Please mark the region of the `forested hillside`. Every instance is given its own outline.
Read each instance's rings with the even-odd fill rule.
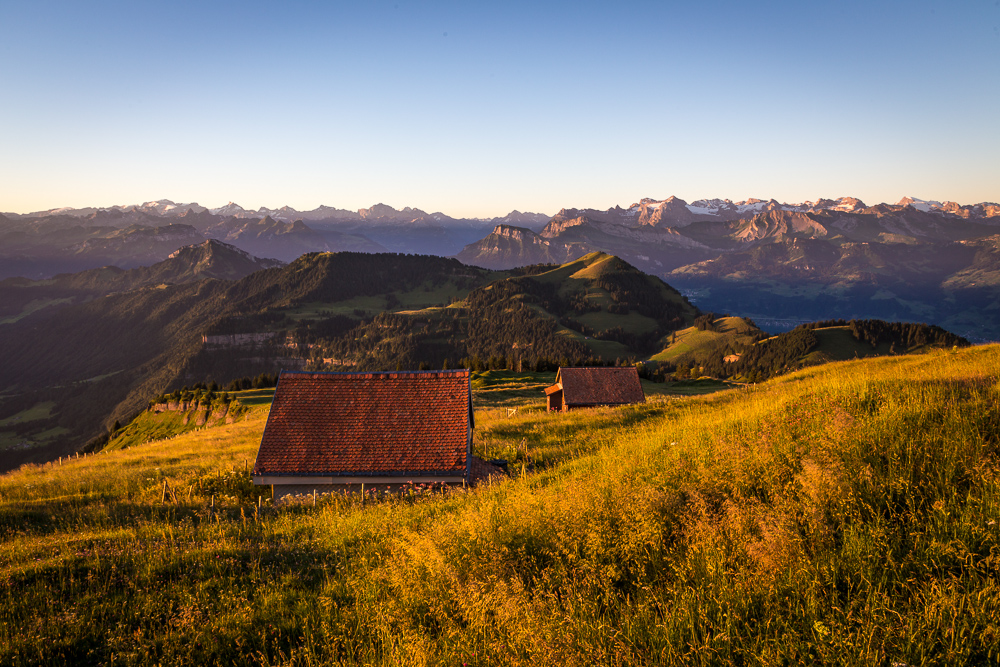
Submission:
[[[596,363],[639,358],[657,348],[660,338],[692,321],[697,311],[676,292],[657,278],[642,273],[618,259],[602,253],[594,253],[567,265],[531,267],[472,290],[465,298],[431,308],[403,310],[391,316],[383,315],[352,330],[311,338],[318,355],[358,368],[377,368],[393,362],[410,368],[425,363],[429,368],[458,363],[476,368],[509,368],[519,364],[539,369],[586,362]],[[339,322],[332,318],[309,325],[319,327]]]
[[[220,382],[287,368],[368,369],[438,367],[462,364],[478,367],[554,367],[561,363],[605,363],[638,358],[657,348],[661,336],[690,323],[697,312],[674,289],[615,258],[597,253],[562,267],[542,266],[510,272],[497,272],[465,266],[453,259],[393,254],[313,253],[283,267],[257,271],[238,280],[208,279],[172,284],[152,279],[167,276],[166,270],[126,272],[138,287],[124,290],[122,272],[89,273],[59,278],[63,289],[98,289],[34,309],[23,308],[0,327],[0,359],[8,379],[0,399],[0,448],[6,467],[65,453],[102,434],[116,421],[127,422],[154,396],[197,382]],[[32,294],[35,283],[7,285],[15,292]],[[173,266],[174,275],[190,276],[192,272]]]
[[[966,347],[969,341],[937,327],[919,323],[886,322],[879,320],[829,320],[804,324],[791,331],[770,337],[745,318],[717,317],[709,313],[698,317],[694,327],[674,333],[667,348],[653,357],[655,372],[662,377],[674,376],[683,378],[702,375],[745,382],[757,382],[807,366],[848,359],[914,353],[936,348]]]

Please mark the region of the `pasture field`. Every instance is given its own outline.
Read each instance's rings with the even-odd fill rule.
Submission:
[[[479,376],[477,392],[509,386],[510,396],[477,402],[475,448],[481,456],[508,458],[511,477],[476,488],[385,497],[332,496],[274,507],[248,477],[267,412],[261,408],[244,421],[54,465],[28,466],[0,477],[0,665],[578,665],[995,664],[1000,657],[1000,345],[945,352],[841,362],[806,369],[756,386],[691,397],[654,396],[644,405],[550,415],[530,395],[532,378]]]

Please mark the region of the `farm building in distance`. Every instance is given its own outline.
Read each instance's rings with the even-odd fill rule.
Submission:
[[[587,407],[623,405],[644,402],[645,398],[636,367],[581,367],[559,368],[555,384],[545,389],[547,397],[547,407],[549,411],[566,411],[577,408]]]
[[[474,463],[471,449],[474,424],[469,370],[443,371],[336,373],[283,372],[279,379],[253,471],[255,485],[273,485],[275,500],[287,495],[320,493],[348,489],[372,488],[391,489],[409,483],[435,483],[458,484],[471,481]]]

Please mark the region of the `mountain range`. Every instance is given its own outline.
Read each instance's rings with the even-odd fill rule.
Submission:
[[[390,252],[454,256],[465,264],[498,270],[541,263],[562,264],[596,251],[610,253],[676,286],[703,309],[750,316],[777,332],[808,320],[827,318],[870,318],[924,321],[943,326],[972,340],[1000,340],[1000,205],[988,202],[966,205],[905,197],[896,203],[870,205],[852,196],[791,204],[770,200],[701,199],[689,203],[675,196],[602,209],[564,208],[553,216],[515,211],[498,219],[462,219],[409,207],[400,210],[381,204],[353,211],[323,205],[308,212],[286,207],[249,211],[233,203],[215,209],[163,200],[132,206],[54,210],[0,217],[0,277],[21,276],[35,279],[109,265],[127,269],[156,263],[181,246],[216,239],[258,256],[289,262],[308,252]]]
[[[290,261],[307,252],[402,252],[450,256],[487,234],[496,224],[516,224],[540,230],[549,220],[547,215],[514,211],[504,217],[485,220],[456,218],[408,207],[398,210],[381,203],[355,212],[326,206],[303,212],[287,207],[249,211],[233,203],[212,210],[194,203],[178,204],[165,199],[137,205],[100,208],[61,208],[25,214],[0,213],[0,278],[13,277],[46,278],[61,272],[72,272],[108,265],[129,268],[148,265],[163,259],[179,247],[214,239],[229,243],[255,255]]]
[[[322,205],[309,211],[300,211],[288,206],[273,209],[262,207],[255,211],[250,211],[233,202],[217,208],[207,208],[196,203],[174,203],[167,198],[136,205],[79,208],[65,207],[23,214],[9,213],[0,214],[10,219],[51,217],[55,216],[90,217],[100,213],[127,215],[149,215],[157,217],[180,217],[196,213],[207,213],[214,216],[245,218],[258,218],[268,217],[287,222],[298,220],[311,221],[343,220],[348,221],[373,220],[390,220],[405,222],[421,219],[431,219],[446,224],[463,222],[467,219],[456,219],[439,212],[429,214],[417,208],[405,207],[401,211],[380,203],[368,208],[354,211]],[[536,213],[522,213],[516,210],[501,218],[469,219],[492,224],[507,222],[513,224],[544,225],[550,216]]]
[[[993,203],[962,205],[905,198],[896,204],[867,205],[856,198],[825,199],[793,205],[761,200],[701,200],[690,203],[672,196],[664,200],[645,199],[626,208],[617,206],[607,210],[561,209],[540,232],[510,225],[498,224],[488,236],[462,250],[456,257],[465,263],[497,269],[539,262],[561,263],[595,250],[610,252],[676,286],[703,309],[752,317],[773,331],[787,330],[803,322],[824,318],[901,320],[933,323],[977,341],[1000,339],[1000,206]]]
[[[690,204],[673,196],[664,200],[643,199],[627,208],[617,206],[604,211],[592,209],[561,209],[540,232],[499,223],[489,236],[463,249],[457,256],[462,261],[498,269],[521,264],[519,253],[563,262],[577,253],[593,251],[596,246],[616,246],[615,250],[644,269],[661,273],[724,253],[737,252],[752,246],[799,238],[822,239],[838,243],[876,243],[899,244],[939,243],[980,238],[1000,232],[1000,205],[989,203],[961,206],[953,202],[941,203],[905,198],[895,205],[880,204],[871,208],[856,198],[824,199],[795,205],[754,199],[734,203],[727,199],[698,200]]]

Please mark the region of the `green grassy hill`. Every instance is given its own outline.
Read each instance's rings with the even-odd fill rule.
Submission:
[[[518,313],[523,305],[529,306],[537,315],[551,323],[551,331],[563,339],[564,344],[545,354],[552,360],[567,356],[569,360],[587,355],[607,360],[643,356],[659,346],[663,337],[693,321],[699,311],[675,290],[658,278],[643,273],[622,260],[606,253],[595,252],[547,271],[508,278],[474,291],[464,303],[477,327],[482,329],[481,322],[494,322],[481,333],[484,340],[499,340],[510,346],[511,321],[495,316],[500,312]],[[493,349],[483,351],[493,355]]]
[[[1000,526],[1000,346],[827,364],[710,397],[652,400],[641,406],[550,415],[526,395],[515,415],[482,393],[505,383],[486,374],[478,378],[475,450],[510,460],[513,478],[475,490],[374,499],[325,497],[317,505],[261,506],[244,470],[252,464],[265,416],[55,465],[29,466],[0,478],[0,664],[397,665],[988,664],[1000,654]],[[509,379],[511,392],[528,392],[527,381]],[[535,472],[521,473],[528,456]]]
[[[743,318],[727,316],[713,320],[711,329],[702,329],[691,327],[677,331],[670,339],[670,344],[661,351],[650,358],[654,361],[664,361],[676,364],[691,363],[703,364],[711,358],[725,354],[728,348],[740,349],[754,343],[762,333],[755,325]]]
[[[736,362],[729,364],[731,373],[744,378],[758,380],[801,367],[851,359],[859,359],[888,355],[921,353],[933,349],[944,349],[969,345],[968,341],[937,327],[921,324],[890,322],[878,320],[837,320],[803,325],[792,331],[758,341],[751,347],[745,349]]]
[[[702,375],[739,382],[756,382],[801,368],[830,362],[879,356],[920,353],[935,348],[942,349],[968,345],[968,341],[939,328],[923,324],[888,322],[877,320],[825,321],[806,324],[788,332],[769,337],[746,318],[726,317],[712,320],[713,314],[704,314],[695,319],[696,326],[676,332],[668,338],[669,344],[662,351],[651,357],[655,374],[669,378],[670,374],[695,377]]]
[[[205,428],[210,428],[253,418],[258,411],[268,409],[274,392],[273,388],[226,392],[233,399],[227,403],[216,401],[209,405],[200,405],[186,409],[176,406],[172,410],[169,405],[152,406],[116,432],[101,448],[102,452],[114,451],[169,438]]]
[[[816,349],[803,358],[804,364],[812,364],[846,360],[856,358],[864,358],[872,356],[882,356],[892,353],[894,347],[888,342],[873,345],[865,341],[860,341],[853,336],[849,328],[845,326],[834,326],[830,327],[821,327],[813,330],[818,342]],[[918,349],[913,351],[923,351]]]

